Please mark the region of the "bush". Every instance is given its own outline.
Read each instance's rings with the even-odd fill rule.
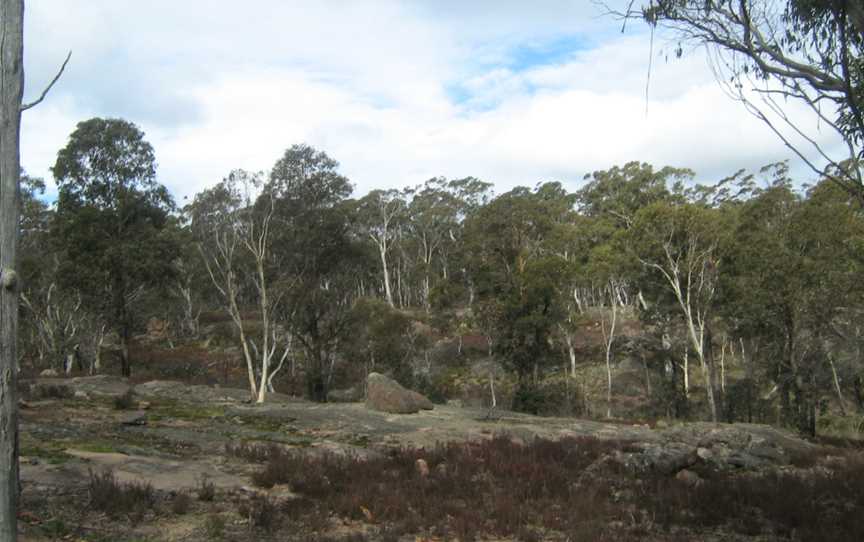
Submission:
[[[174,498],[172,502],[171,508],[173,513],[177,515],[183,515],[187,513],[190,509],[192,500],[188,493],[184,492],[179,492]]]
[[[114,398],[113,405],[116,410],[130,410],[136,407],[137,405],[136,399],[132,387],[123,394]]]
[[[204,526],[205,532],[209,540],[221,539],[224,534],[226,522],[222,516],[217,514],[210,514],[205,521]]]
[[[154,490],[149,483],[130,482],[126,483],[118,482],[113,472],[109,470],[100,474],[90,471],[88,489],[90,506],[94,509],[104,512],[110,516],[116,516],[126,514],[139,518],[143,515],[145,511],[154,508],[156,501]]]
[[[584,413],[584,401],[578,388],[572,379],[566,378],[552,378],[542,381],[535,386],[521,386],[516,389],[513,398],[513,410],[538,415],[550,416],[573,415],[580,415]]]
[[[278,521],[277,507],[269,498],[262,496],[255,496],[250,501],[241,503],[238,508],[238,513],[249,520],[250,525],[259,528],[269,532],[273,530]]]
[[[197,495],[199,500],[205,502],[211,502],[214,500],[216,491],[213,483],[209,481],[208,477],[205,475],[203,475],[200,480],[197,490]]]

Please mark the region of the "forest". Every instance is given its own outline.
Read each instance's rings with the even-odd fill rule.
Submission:
[[[197,94],[230,120],[239,108],[203,82],[221,59],[246,90],[273,89],[274,102],[241,95],[274,118],[285,87],[236,68],[250,63],[297,69],[321,84],[337,29],[351,35],[347,69],[332,79],[360,72],[422,102],[436,95],[459,127],[464,116],[490,114],[469,96],[472,88],[516,85],[526,93],[576,96],[582,107],[600,77],[603,127],[554,107],[551,134],[602,129],[638,132],[638,123],[619,92],[623,70],[607,72],[614,59],[574,28],[551,30],[539,6],[517,12],[518,27],[540,24],[549,50],[539,54],[528,34],[490,55],[484,39],[456,48],[460,65],[497,57],[491,71],[400,83],[433,64],[415,64],[408,35],[435,36],[429,55],[436,58],[473,25],[414,3],[397,19],[373,2],[354,12],[341,5],[303,23],[313,5],[277,18],[278,1],[249,19],[267,54],[249,54],[242,31],[187,43],[194,25],[239,19],[233,4],[171,12],[183,39],[171,42],[130,5],[96,30],[110,37],[90,49],[92,71],[65,72],[71,52],[36,93],[25,92],[24,1],[1,0],[0,10],[0,540],[326,540],[334,542],[433,540],[864,540],[864,483],[864,280],[864,8],[859,0],[654,0],[591,3],[623,32],[639,24],[646,47],[645,116],[651,103],[654,58],[676,61],[698,50],[718,87],[766,130],[757,138],[733,121],[724,128],[741,137],[740,151],[724,154],[704,117],[697,118],[700,151],[729,166],[720,175],[691,170],[693,146],[676,146],[671,160],[585,162],[585,154],[604,150],[566,139],[574,149],[570,169],[533,169],[516,186],[472,160],[447,157],[447,176],[395,174],[371,183],[352,167],[358,155],[327,136],[345,124],[325,121],[326,130],[298,130],[252,171],[229,158],[206,183],[190,177],[207,169],[177,146],[163,147],[165,133],[146,114],[168,64],[187,81],[168,100],[169,124],[197,121],[183,100]],[[34,147],[21,114],[37,106],[71,132],[36,177],[23,170],[21,157]],[[419,116],[391,107],[364,86],[362,104],[415,129],[436,132]],[[67,108],[85,103],[99,84],[108,95],[140,94],[143,107]],[[83,6],[64,13],[58,4],[42,12],[42,36],[50,25],[87,28]],[[185,179],[157,168],[156,148],[192,163]],[[547,66],[567,68],[592,50],[602,61],[560,80]],[[519,109],[505,108],[502,124],[528,143],[537,133],[521,133]],[[244,112],[222,125],[254,148]],[[375,158],[374,175],[387,175],[387,160],[408,147],[390,146]],[[363,48],[363,39],[396,28],[383,48]],[[75,86],[80,90],[43,105],[54,84]],[[179,202],[165,186],[207,186]],[[316,61],[298,61],[293,48],[328,51]],[[146,78],[114,88],[129,64]],[[282,49],[273,46],[304,25],[313,29]],[[322,85],[290,103],[305,110]],[[665,116],[678,135],[686,109]],[[98,46],[116,48],[122,61],[92,53]],[[759,147],[765,134],[784,149],[778,154]],[[649,130],[645,154],[665,144]],[[264,123],[256,116],[251,129],[271,135]],[[703,90],[682,81],[682,97]],[[399,23],[434,19],[446,22],[428,26]],[[192,140],[224,133],[201,128]],[[462,152],[494,146],[490,137]],[[372,133],[349,126],[347,138]],[[121,26],[133,19],[146,33]]]
[[[165,375],[246,385],[254,402],[263,402],[272,390],[326,402],[332,391],[360,385],[369,371],[383,372],[439,402],[471,395],[485,405],[537,414],[566,414],[612,419],[665,419],[760,422],[792,428],[810,436],[822,431],[860,433],[864,404],[862,345],[864,220],[859,199],[828,178],[809,185],[790,176],[788,163],[769,164],[757,171],[734,170],[722,181],[705,181],[691,170],[633,162],[589,173],[572,193],[563,182],[547,181],[495,194],[491,183],[477,178],[433,178],[420,185],[356,196],[334,157],[302,143],[289,146],[267,172],[235,170],[181,206],[157,180],[155,152],[137,125],[122,119],[93,118],[79,123],[51,169],[59,191],[55,201],[44,198],[45,181],[23,175],[20,266],[26,282],[21,296],[19,358],[24,372],[153,374],[157,358],[174,359],[158,367]],[[622,370],[639,392],[638,405],[620,398]],[[160,341],[145,340],[154,326],[163,330]]]

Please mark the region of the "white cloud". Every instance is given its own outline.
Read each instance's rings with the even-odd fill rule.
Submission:
[[[94,1],[70,3],[44,0],[28,10],[27,69],[31,86],[48,79],[68,46],[74,50],[71,67],[47,102],[25,114],[22,159],[30,173],[44,176],[77,121],[93,116],[121,116],[140,125],[155,148],[162,181],[179,197],[192,195],[236,168],[268,169],[289,145],[304,141],[328,152],[363,193],[373,188],[414,185],[432,176],[477,176],[496,183],[498,191],[547,179],[567,181],[574,189],[585,173],[633,160],[694,168],[710,180],[739,169],[791,156],[766,128],[723,95],[699,53],[666,63],[661,39],[656,42],[648,101],[645,96],[649,41],[637,31],[621,36],[616,21],[596,18],[585,2],[550,2],[539,7],[519,2],[472,3],[458,2],[248,2],[238,11],[236,2]],[[575,49],[542,60],[543,43],[560,43]]]

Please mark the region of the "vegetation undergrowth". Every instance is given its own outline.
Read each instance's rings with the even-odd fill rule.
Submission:
[[[274,445],[235,445],[226,453],[264,465],[253,477],[254,484],[265,489],[283,483],[302,496],[279,504],[274,511],[268,501],[266,518],[260,521],[270,530],[282,519],[318,532],[330,516],[373,524],[393,535],[426,534],[469,540],[482,536],[514,537],[518,539],[602,540],[621,536],[678,535],[684,530],[690,536],[715,530],[742,535],[793,537],[809,540],[864,540],[864,528],[857,512],[864,504],[864,459],[851,452],[830,470],[815,467],[805,471],[758,473],[717,472],[702,464],[698,469],[704,478],[695,483],[657,474],[631,475],[602,457],[629,451],[627,443],[584,437],[552,441],[539,438],[525,445],[500,435],[486,442],[439,444],[432,448],[403,448],[390,450],[386,456],[365,459],[331,454],[313,455]],[[256,515],[254,506],[246,512]]]
[[[156,495],[152,486],[148,483],[124,482],[117,481],[114,474],[111,470],[100,473],[91,472],[88,487],[90,505],[93,509],[104,512],[110,516],[129,516],[132,520],[141,519],[146,511],[152,509],[156,503]]]

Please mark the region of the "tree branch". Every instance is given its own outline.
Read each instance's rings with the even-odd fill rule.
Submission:
[[[47,95],[50,90],[63,74],[65,68],[71,57],[72,52],[70,50],[56,75],[42,92],[38,99],[30,103],[21,105],[21,112],[25,111],[41,103]]]

